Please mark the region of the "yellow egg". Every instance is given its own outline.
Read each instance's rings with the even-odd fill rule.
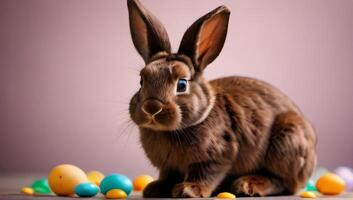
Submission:
[[[62,164],[64,165],[59,165],[53,168],[49,174],[48,179],[49,185],[53,192],[60,196],[69,196],[74,194],[75,192],[75,187],[79,184],[84,182],[88,182],[88,180],[87,176],[84,171],[77,167],[73,165],[67,164]]]
[[[148,184],[154,180],[153,177],[152,177],[148,175],[139,175],[141,176],[137,176],[133,181],[133,186],[134,190],[138,191],[142,191]]]
[[[304,191],[306,192],[302,192],[300,195],[301,198],[317,198],[316,194],[310,191]]]
[[[316,185],[317,190],[322,193],[328,195],[335,195],[339,194],[343,192],[345,188],[345,184],[344,180],[337,175],[332,173],[326,173],[317,180]]]
[[[27,195],[33,195],[34,194],[34,190],[32,188],[28,187],[23,187],[25,188],[22,188],[21,192]]]
[[[101,181],[102,181],[105,176],[101,172],[97,171],[91,171],[87,173],[88,180],[93,183],[97,185],[98,186],[99,186]]]
[[[233,194],[228,192],[222,192],[221,194],[220,192],[217,196],[217,198],[226,199],[234,199],[237,197]]]
[[[128,196],[127,195],[123,190],[117,189],[111,189],[113,190],[109,190],[106,194],[105,197],[108,199],[124,199]]]

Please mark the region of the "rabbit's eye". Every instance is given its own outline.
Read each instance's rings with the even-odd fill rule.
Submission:
[[[177,83],[177,92],[180,93],[185,92],[187,88],[187,80],[185,79],[179,79]]]
[[[141,77],[140,82],[140,86],[144,85],[143,84],[143,79]]]

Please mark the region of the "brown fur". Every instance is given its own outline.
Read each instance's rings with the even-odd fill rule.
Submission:
[[[202,73],[206,66],[214,60],[222,49],[225,39],[230,11],[227,7],[222,6],[212,11],[195,22],[184,35],[178,54],[171,54],[169,40],[162,25],[136,0],[128,0],[132,38],[137,37],[136,32],[142,27],[151,27],[146,30],[158,29],[157,31],[141,32],[140,39],[133,39],[135,46],[146,62],[146,66],[141,71],[141,88],[130,101],[130,114],[133,121],[139,126],[141,143],[152,164],[160,170],[159,179],[147,186],[143,193],[145,197],[208,197],[220,191],[230,191],[238,195],[261,196],[295,193],[302,187],[310,176],[316,164],[316,155],[315,151],[316,141],[315,133],[311,125],[291,100],[272,86],[256,79],[236,76],[223,78],[208,82],[203,78]],[[175,90],[179,79],[187,80],[187,91],[179,93]],[[147,42],[141,42],[141,38],[149,38]],[[162,41],[168,44],[156,45]]]

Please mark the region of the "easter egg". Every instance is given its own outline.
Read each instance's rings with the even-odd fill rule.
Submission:
[[[99,191],[99,189],[97,185],[89,182],[90,183],[82,183],[76,186],[75,189],[75,193],[80,197],[92,197],[96,195]]]
[[[22,188],[21,192],[26,195],[33,195],[34,194],[34,190],[32,188],[28,187],[23,187],[25,188]]]
[[[315,182],[314,181],[310,179],[306,184],[305,191],[317,191],[315,184]]]
[[[103,180],[104,176],[105,175],[98,171],[91,171],[87,173],[88,180],[93,183],[97,185],[98,186],[99,186],[101,181]]]
[[[127,195],[123,190],[117,189],[111,189],[113,190],[109,190],[106,194],[105,197],[108,199],[124,199],[128,196]]]
[[[350,191],[353,190],[353,170],[351,168],[347,167],[338,167],[338,168],[334,170],[335,174],[336,174],[342,178],[345,182],[346,184],[346,188],[345,186],[346,191]]]
[[[142,191],[148,184],[154,180],[153,177],[152,177],[148,175],[139,175],[141,176],[137,176],[133,181],[133,186],[134,190],[138,191]]]
[[[332,173],[326,173],[326,174],[320,177],[317,182],[316,185],[317,190],[322,193],[328,195],[335,195],[339,194],[343,192],[345,188],[345,184],[344,180],[337,175]]]
[[[60,196],[66,196],[73,195],[75,192],[75,188],[78,184],[83,183],[88,181],[87,177],[84,171],[83,171],[79,168],[73,165],[67,164],[62,164],[64,165],[59,165],[53,168],[49,174],[48,179],[49,185],[53,192]]]
[[[122,190],[128,195],[131,193],[132,189],[132,183],[130,179],[124,175],[120,174],[112,174],[110,175],[105,177],[101,182],[100,187],[101,191],[104,195],[109,191],[113,189],[118,189]]]
[[[302,192],[300,195],[300,197],[305,198],[317,198],[316,194],[314,192],[308,191],[304,191],[306,192]]]
[[[219,193],[216,197],[216,198],[227,199],[234,199],[237,197],[233,194],[228,192],[221,192],[223,193]]]
[[[46,194],[51,193],[51,190],[49,186],[48,181],[47,179],[43,178],[44,179],[39,179],[33,182],[31,186],[31,189],[32,187],[35,193]]]

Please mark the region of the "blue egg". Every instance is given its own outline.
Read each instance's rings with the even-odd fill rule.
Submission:
[[[119,189],[123,190],[128,196],[131,192],[133,187],[131,181],[127,176],[119,174],[112,174],[107,176],[101,181],[100,186],[101,192],[105,195],[109,190],[114,189]]]
[[[80,197],[92,197],[96,195],[99,191],[99,189],[95,184],[91,183],[81,183],[75,187],[75,193]]]

